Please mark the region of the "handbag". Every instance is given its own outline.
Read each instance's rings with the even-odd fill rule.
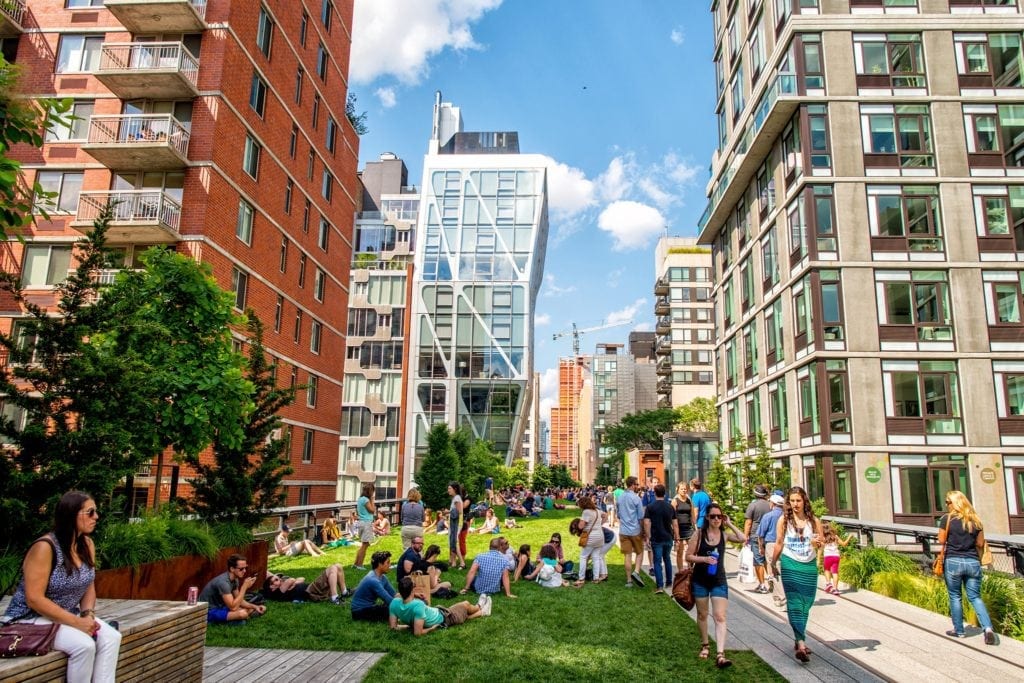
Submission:
[[[694,607],[695,601],[692,591],[692,566],[688,565],[675,574],[672,585],[671,594],[673,599],[684,609],[688,611]]]
[[[585,530],[580,532],[579,541],[579,547],[584,547],[588,544],[590,532],[592,532],[597,523],[600,518],[599,514],[592,523],[589,530]]]
[[[424,595],[423,601],[429,606],[431,602],[431,577],[423,572],[417,571],[409,575],[413,582],[414,588],[421,589]]]
[[[944,556],[946,548],[946,542],[948,542],[948,536],[949,526],[951,519],[951,515],[947,515],[946,532],[946,540],[943,544],[943,546],[933,562],[932,569],[933,574],[937,577],[942,577],[944,573]]]
[[[980,562],[982,566],[989,566],[993,564],[993,558],[991,550],[987,541],[988,540],[984,541],[983,549],[982,549]]]
[[[59,624],[32,624],[11,622],[0,626],[0,658],[6,658],[26,656],[39,656],[47,654],[51,651],[55,637],[59,628]]]

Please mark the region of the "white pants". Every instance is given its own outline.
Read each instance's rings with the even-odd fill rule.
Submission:
[[[604,544],[592,553],[591,557],[594,565],[594,579],[607,576],[608,570],[606,559],[607,554],[616,543],[616,537],[613,536],[612,540]]]
[[[54,649],[63,652],[68,656],[67,671],[67,683],[114,683],[122,634],[101,620],[97,619],[100,629],[95,640],[78,629],[67,625],[60,625],[54,641]],[[24,620],[24,623],[47,624],[53,622],[43,617],[37,617],[32,620]]]

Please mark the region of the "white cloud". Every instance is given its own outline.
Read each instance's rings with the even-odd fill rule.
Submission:
[[[562,287],[558,286],[555,281],[555,276],[552,274],[545,275],[545,280],[543,288],[543,295],[547,297],[559,297],[576,291],[576,287],[573,285]]]
[[[631,304],[621,309],[608,314],[605,319],[606,324],[610,325],[628,322],[635,320],[647,303],[647,298],[639,298]]]
[[[381,87],[376,90],[375,94],[384,108],[391,108],[395,106],[397,101],[395,89],[392,87]]]
[[[683,28],[681,26],[673,29],[670,34],[670,38],[671,42],[677,45],[682,45],[685,40],[685,36]]]
[[[653,324],[649,322],[644,322],[636,325],[633,329],[633,331],[643,332],[652,331],[654,328]]]
[[[611,235],[614,241],[613,248],[617,251],[645,248],[665,230],[666,220],[656,208],[635,201],[621,200],[610,203],[602,212],[598,219],[598,227]]]
[[[551,321],[551,316],[548,314],[536,314],[534,317],[534,323],[535,327],[548,325]]]
[[[548,368],[541,373],[539,392],[541,399],[540,406],[541,418],[550,424],[550,413],[553,406],[557,405],[558,399],[558,368]]]
[[[564,219],[570,219],[585,210],[596,204],[594,182],[588,179],[582,170],[557,161],[548,156],[548,176],[549,208],[556,217]]]
[[[680,184],[687,184],[694,181],[700,171],[700,167],[688,164],[683,160],[679,159],[675,153],[670,152],[663,158],[662,165],[665,174],[673,181]]]
[[[418,84],[429,71],[429,59],[447,49],[462,50],[481,49],[472,36],[472,24],[480,20],[485,13],[500,6],[502,0],[356,0],[353,23],[350,77],[355,83],[370,83],[380,76],[389,75],[408,85]]]
[[[669,208],[671,205],[679,201],[678,197],[662,189],[654,179],[650,177],[643,177],[638,182],[639,189],[662,210]]]
[[[614,201],[620,199],[632,190],[633,183],[632,178],[636,172],[636,164],[632,153],[613,158],[604,172],[598,177],[596,181],[601,197],[607,201]]]

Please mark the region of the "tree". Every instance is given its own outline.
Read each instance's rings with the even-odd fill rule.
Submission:
[[[733,474],[730,468],[725,465],[721,455],[716,455],[711,468],[708,472],[704,484],[704,488],[714,501],[720,505],[725,513],[735,522],[736,518],[737,507],[733,504],[733,495],[734,483]]]
[[[498,468],[501,464],[501,459],[493,450],[492,444],[486,440],[477,439],[470,446],[460,469],[461,482],[472,500],[476,501],[481,500],[484,494],[484,483],[487,477],[494,478]]]
[[[292,472],[288,458],[289,439],[281,434],[283,423],[278,414],[281,409],[293,403],[296,393],[295,387],[277,387],[276,366],[269,363],[263,342],[263,325],[254,311],[248,310],[247,314],[250,345],[244,377],[254,386],[253,400],[255,407],[243,423],[243,439],[237,447],[222,444],[216,436],[213,443],[214,464],[202,463],[197,455],[186,458],[198,475],[192,480],[193,496],[189,505],[200,517],[209,522],[235,522],[250,528],[256,526],[272,509],[285,505],[286,495],[281,484],[283,478]]]
[[[674,429],[678,416],[672,408],[660,408],[655,410],[642,411],[624,416],[618,423],[607,426],[602,439],[602,445],[613,448],[616,452],[624,453],[632,449],[662,449],[662,435]]]
[[[553,481],[552,472],[548,465],[541,463],[537,463],[534,468],[533,476],[530,485],[533,490],[543,490],[553,486]]]
[[[695,432],[719,432],[718,412],[713,399],[698,397],[677,409],[678,417],[677,427],[680,431]]]
[[[459,462],[452,440],[452,433],[444,422],[433,425],[428,435],[428,451],[415,477],[424,501],[424,505],[435,510],[445,509],[448,505],[450,498],[446,492],[449,481],[458,481],[459,473]]]
[[[551,474],[552,486],[560,488],[570,488],[579,486],[581,484],[573,479],[566,465],[562,464],[557,464],[551,467]]]
[[[345,109],[346,115],[357,135],[363,136],[369,132],[366,124],[367,112],[357,113],[356,106],[357,98],[355,94],[350,91],[347,96]]]
[[[516,486],[521,486],[525,487],[529,485],[529,475],[526,462],[520,459],[515,461],[511,466],[506,466],[499,464],[495,471],[494,478],[494,485],[496,491],[512,488]]]

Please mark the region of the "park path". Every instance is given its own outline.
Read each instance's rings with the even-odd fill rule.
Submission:
[[[345,683],[362,681],[372,666],[385,654],[377,653],[212,647],[206,647],[204,660],[203,683],[251,683],[261,681],[272,681],[276,683]]]
[[[784,610],[774,606],[770,596],[754,593],[754,585],[740,583],[736,578],[738,555],[730,550],[725,564],[730,576],[729,637],[726,649],[751,649],[789,681],[893,681],[938,683],[944,681],[1024,681],[1024,642],[1001,636],[997,647],[984,645],[980,629],[969,627],[967,639],[952,639],[943,634],[952,626],[948,618],[865,590],[844,589],[840,597],[820,591],[810,616],[808,645],[814,653],[809,664],[801,665],[792,654],[792,636]]]

